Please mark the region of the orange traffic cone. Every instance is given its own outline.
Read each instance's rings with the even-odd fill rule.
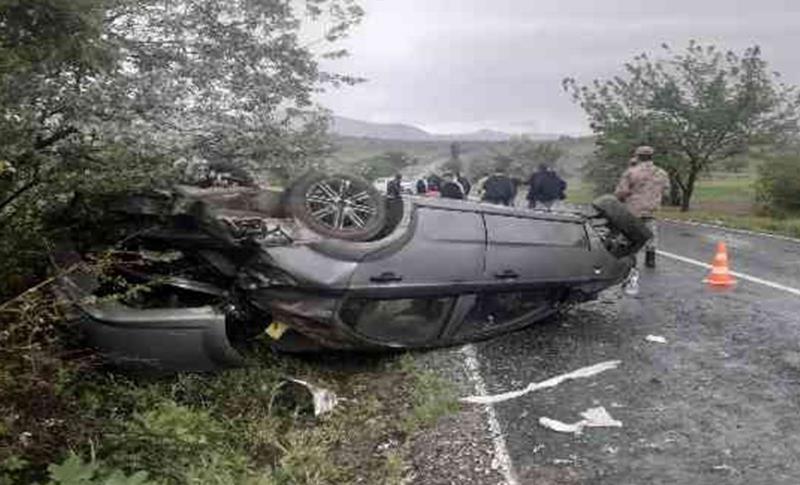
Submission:
[[[712,263],[712,270],[708,277],[704,281],[704,282],[716,287],[729,287],[736,284],[736,280],[731,274],[729,268],[729,264],[726,244],[723,242],[718,242],[717,251],[714,259]]]

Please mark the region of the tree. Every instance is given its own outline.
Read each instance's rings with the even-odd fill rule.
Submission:
[[[416,164],[419,160],[402,151],[387,151],[382,154],[362,160],[356,166],[356,171],[363,177],[369,180],[373,180],[384,177],[389,177],[401,172],[406,167]]]
[[[452,142],[450,145],[450,157],[447,162],[443,163],[442,169],[447,172],[460,173],[463,171],[463,163],[461,157],[462,150],[461,146],[459,142]]]
[[[724,52],[711,45],[704,46],[692,41],[684,52],[676,53],[664,44],[665,58],[652,59],[646,54],[641,54],[625,65],[625,74],[609,80],[596,80],[589,86],[581,85],[573,78],[564,79],[564,87],[587,113],[598,144],[595,160],[587,168],[588,175],[603,189],[623,171],[636,145],[649,144],[656,148],[656,160],[669,174],[683,211],[688,211],[698,176],[719,162],[746,151],[755,144],[779,143],[797,133],[800,99],[795,87],[781,83],[762,58],[759,47],[747,48],[741,55],[731,51]]]
[[[758,201],[768,207],[772,213],[779,216],[800,213],[800,152],[795,148],[784,153],[768,157],[759,167],[758,171],[759,175],[756,187]]]
[[[320,137],[325,113],[313,106],[312,95],[325,85],[357,82],[354,78],[319,71],[316,54],[300,40],[301,17],[295,2],[234,0],[223,2],[187,0],[169,1],[137,0],[1,0],[0,7],[3,64],[0,69],[0,157],[16,168],[15,184],[8,193],[0,194],[0,213],[24,193],[73,172],[98,174],[107,168],[115,178],[122,175],[106,152],[127,152],[124,174],[154,159],[171,160],[194,153],[245,160],[257,166],[287,170],[328,151],[329,145]],[[324,42],[338,41],[363,13],[351,0],[306,0],[306,11],[311,17],[332,23],[324,35]],[[321,54],[326,57],[343,56],[342,50]],[[93,190],[98,182],[90,177]],[[149,166],[142,173],[153,174]]]
[[[544,164],[551,168],[555,168],[559,160],[564,156],[565,152],[558,144],[549,142],[537,142],[524,135],[512,137],[502,148],[496,150],[493,158],[496,167],[500,168],[521,179],[526,179],[539,164]]]
[[[327,113],[313,104],[313,95],[324,87],[356,82],[355,78],[321,71],[317,59],[344,56],[343,50],[324,50],[346,34],[364,13],[352,0],[259,1],[161,0],[0,0],[0,159],[7,167],[0,186],[0,217],[1,261],[16,247],[7,241],[35,233],[44,213],[54,205],[63,205],[77,193],[91,194],[154,184],[171,175],[174,161],[195,157],[222,158],[287,176],[322,158],[332,148],[325,135]],[[309,44],[302,41],[299,31],[306,26],[305,18],[322,26],[321,38]]]

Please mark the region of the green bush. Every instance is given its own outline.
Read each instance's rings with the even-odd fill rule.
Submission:
[[[155,482],[149,481],[147,473],[142,470],[131,475],[127,475],[119,469],[108,469],[102,463],[95,461],[84,462],[80,457],[71,453],[64,461],[58,464],[53,464],[48,467],[50,478],[48,485],[156,485]]]
[[[800,154],[776,156],[766,160],[759,168],[757,186],[757,200],[765,206],[774,215],[782,216],[800,212]]]

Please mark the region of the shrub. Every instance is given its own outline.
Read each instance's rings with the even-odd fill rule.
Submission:
[[[800,153],[796,154],[778,156],[767,159],[759,168],[757,187],[757,200],[770,210],[773,215],[785,216],[790,213],[800,212]]]

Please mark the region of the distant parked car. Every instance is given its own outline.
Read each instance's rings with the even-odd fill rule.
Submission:
[[[93,271],[79,269],[62,278],[61,287],[80,309],[82,325],[92,344],[115,363],[178,370],[208,370],[241,363],[246,344],[266,332],[276,348],[285,350],[414,348],[440,346],[484,338],[517,329],[547,317],[565,305],[593,299],[602,290],[625,280],[634,263],[631,256],[650,237],[646,228],[612,197],[598,199],[593,209],[584,213],[545,213],[457,200],[404,197],[401,204],[387,204],[373,185],[350,175],[308,174],[283,193],[245,187],[205,188],[180,186],[168,193],[130,195],[112,204],[123,237],[111,253],[110,278],[100,278]],[[148,286],[149,291],[133,292],[123,298],[105,298],[120,291],[119,281]],[[60,260],[78,262],[93,258],[94,251],[62,253]]]

